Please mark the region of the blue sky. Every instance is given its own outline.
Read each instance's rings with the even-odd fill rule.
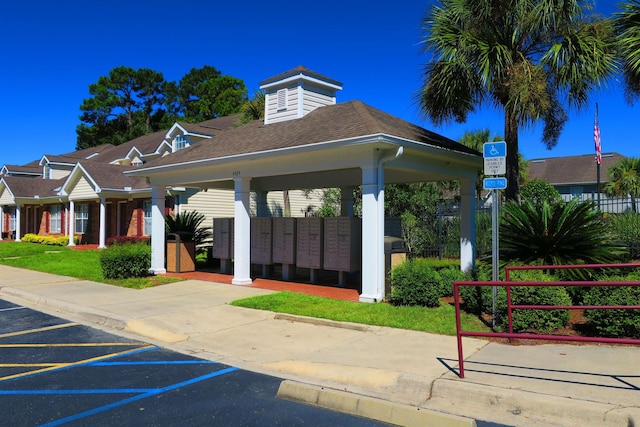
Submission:
[[[1,144],[0,164],[22,164],[38,159],[44,154],[61,154],[75,150],[79,110],[82,100],[89,97],[88,86],[117,66],[152,69],[163,73],[165,79],[177,81],[191,69],[211,64],[225,74],[242,79],[252,94],[260,81],[300,65],[342,82],[345,88],[338,93],[338,102],[358,100],[456,140],[465,132],[489,128],[493,134],[503,135],[503,117],[499,111],[485,105],[465,123],[437,127],[421,118],[413,97],[421,84],[421,68],[427,58],[420,50],[420,19],[433,0],[408,0],[380,3],[362,0],[310,2],[273,1],[216,2],[205,0],[179,2],[163,0],[113,0],[106,2],[67,0],[24,0],[0,2],[0,125],[6,132]],[[593,127],[595,105],[598,101],[603,152],[615,151],[627,156],[640,157],[639,107],[625,104],[622,88],[614,82],[609,88],[594,94],[588,107],[579,112],[570,111],[570,118],[556,147],[549,152],[540,141],[540,127],[520,131],[520,150],[527,159],[593,153]],[[612,14],[617,2],[598,0],[597,7],[602,14]]]

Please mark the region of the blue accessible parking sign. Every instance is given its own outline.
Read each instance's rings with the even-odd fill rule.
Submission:
[[[507,185],[507,182],[506,178],[502,177],[497,177],[495,178],[487,178],[483,179],[483,188],[487,190],[495,190],[506,189]]]

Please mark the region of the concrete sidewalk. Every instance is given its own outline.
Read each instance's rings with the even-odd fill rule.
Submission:
[[[640,425],[640,347],[594,345],[580,346],[560,344],[527,346],[509,346],[476,339],[464,339],[465,379],[459,379],[455,372],[457,365],[456,337],[286,315],[229,306],[229,301],[272,291],[196,280],[190,280],[142,290],[135,290],[0,265],[0,298],[94,326],[140,337],[159,345],[242,368],[287,378],[280,390],[281,396],[321,405],[401,425],[474,425],[473,418],[518,426],[625,426]]]

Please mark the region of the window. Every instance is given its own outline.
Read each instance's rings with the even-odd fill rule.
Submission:
[[[9,231],[15,231],[16,227],[16,211],[15,207],[11,207],[8,211],[9,215]]]
[[[44,174],[44,179],[51,179],[51,169],[49,165],[50,164],[45,164],[44,169],[43,176]]]
[[[88,229],[89,213],[89,204],[81,204],[76,206],[75,213],[75,232],[80,233],[87,233]]]
[[[285,88],[286,89],[281,89],[277,91],[277,111],[287,110],[287,89]]]
[[[147,236],[151,235],[152,219],[152,204],[150,200],[146,200],[148,201],[144,201],[143,206],[143,235]]]
[[[178,135],[174,140],[174,152],[182,149],[189,146],[190,145],[187,136],[183,135]]]
[[[52,233],[61,233],[61,208],[58,204],[50,207],[50,226],[49,231]]]

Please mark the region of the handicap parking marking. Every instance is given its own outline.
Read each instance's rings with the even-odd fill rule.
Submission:
[[[11,333],[0,334],[0,339],[24,335],[33,334],[46,331],[50,331],[70,327],[79,326],[79,323],[66,323],[44,327],[39,328],[20,331],[11,332]]]
[[[90,364],[91,363],[97,361],[136,353],[136,352],[149,350],[158,347],[151,345],[137,348],[136,349],[107,354],[82,360],[74,362],[64,363],[51,363],[46,367],[39,369],[6,376],[0,378],[0,383],[5,381],[18,379],[64,369],[69,369]]]

